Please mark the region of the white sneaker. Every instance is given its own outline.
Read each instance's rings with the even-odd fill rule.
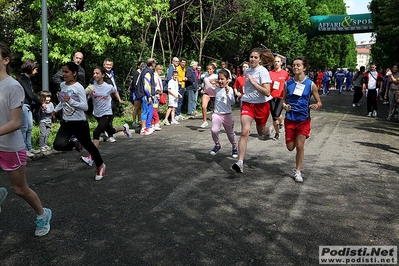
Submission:
[[[34,154],[38,154],[42,151],[39,150],[36,150],[32,148],[33,149],[28,150],[32,153]]]
[[[106,166],[104,163],[99,167],[97,167],[96,171],[95,180],[98,181],[102,179],[103,179],[103,178],[105,174]]]
[[[129,126],[126,122],[123,126],[124,127],[124,131],[123,131],[125,135],[129,138],[132,138],[132,133],[130,131]]]
[[[273,124],[272,126],[271,124],[269,127],[269,132],[268,136],[271,140],[273,138],[274,128]]]
[[[372,116],[372,112],[369,112],[367,116],[367,117],[371,117]]]
[[[175,120],[178,121],[181,119],[180,116],[181,115],[177,115],[176,117],[175,115]]]
[[[170,125],[169,121],[165,119],[166,120],[164,120],[161,122],[165,125]]]
[[[208,122],[206,121],[204,121],[201,125],[200,127],[202,128],[206,128],[208,126]]]
[[[79,158],[89,166],[91,167],[92,166],[94,161],[93,160],[90,155],[86,156],[82,156]]]
[[[158,123],[154,125],[154,130],[157,131],[161,131],[162,129],[159,124],[160,123]]]
[[[243,173],[243,163],[239,161],[237,161],[234,165],[233,163],[232,169],[236,171],[238,173]]]
[[[377,111],[375,109],[372,114],[373,117],[377,117]]]
[[[299,170],[293,169],[294,173],[294,178],[295,182],[302,183],[303,181],[303,179],[301,175],[301,171]]]
[[[116,142],[116,139],[113,137],[109,137],[107,140],[107,142],[112,142],[110,143]]]
[[[172,120],[170,124],[175,125],[181,124],[175,120]]]
[[[26,152],[26,156],[32,158],[30,157],[34,157],[36,155],[27,150]]]
[[[354,103],[353,102],[352,107],[356,107],[356,104]]]

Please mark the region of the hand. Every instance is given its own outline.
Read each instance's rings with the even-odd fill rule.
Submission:
[[[318,109],[319,108],[318,104],[312,104],[308,106],[310,107],[308,108],[313,109]]]
[[[71,97],[67,94],[64,94],[64,95],[63,99],[64,97],[64,102],[69,102],[70,98]]]
[[[291,106],[288,104],[287,103],[284,107],[284,110],[288,111],[287,112],[291,111]]]
[[[124,101],[120,99],[119,102],[119,103],[124,104],[125,104],[125,101]]]

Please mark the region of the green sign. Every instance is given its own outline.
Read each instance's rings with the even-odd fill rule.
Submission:
[[[343,34],[373,32],[372,18],[371,13],[364,13],[366,14],[347,15],[343,15],[327,16],[325,15],[313,16],[309,18],[311,24],[310,28],[305,27],[303,29],[309,37],[313,37],[318,35],[329,34]]]

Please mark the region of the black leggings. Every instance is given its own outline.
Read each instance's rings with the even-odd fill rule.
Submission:
[[[95,117],[98,123],[98,124],[94,131],[93,132],[93,139],[98,140],[99,140],[101,132],[107,132],[109,136],[112,136],[117,131],[113,127],[112,125],[113,115],[105,115],[101,117]]]
[[[358,104],[356,103],[360,103],[359,102],[363,96],[362,87],[359,87],[355,86],[354,89],[353,103]]]
[[[90,130],[89,125],[87,121],[61,121],[60,126],[53,144],[54,149],[58,151],[71,151],[75,147],[72,141],[69,140],[73,134],[78,140],[83,147],[88,151],[95,163],[98,168],[103,164],[103,160],[100,154],[98,148],[94,144],[91,139],[90,134]]]
[[[273,121],[276,121],[281,114],[282,112],[282,99],[280,98],[273,98],[273,99],[269,101],[270,106],[270,110],[272,117]]]

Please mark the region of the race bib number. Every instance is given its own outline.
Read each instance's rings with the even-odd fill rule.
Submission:
[[[305,85],[303,84],[297,84],[294,90],[293,94],[298,96],[302,96],[303,92],[305,88]]]
[[[273,85],[273,89],[276,90],[278,90],[280,86],[280,82],[278,81],[274,81]]]

